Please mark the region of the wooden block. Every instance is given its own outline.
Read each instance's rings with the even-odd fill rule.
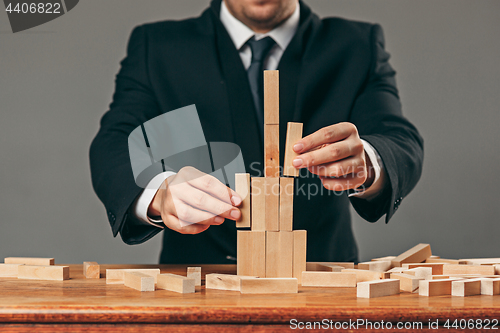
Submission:
[[[443,259],[439,258],[437,259],[431,258],[429,258],[425,260],[425,263],[440,263],[455,264],[459,264],[460,262],[459,260],[449,259]]]
[[[160,274],[160,269],[106,269],[106,284],[123,284],[124,282],[124,273],[127,272],[138,272],[149,275],[154,277],[155,281],[156,284],[157,280],[157,275]]]
[[[447,295],[451,295],[452,287],[452,281],[454,281],[457,279],[440,279],[436,280],[419,280],[419,296],[434,296]]]
[[[265,277],[266,271],[266,231],[237,231],[237,275],[254,276]]]
[[[371,261],[391,261],[397,257],[395,256],[385,256],[387,257],[383,257],[371,259]]]
[[[242,199],[242,204],[238,207],[241,213],[241,217],[236,222],[236,228],[246,228],[251,227],[251,206],[250,183],[250,174],[246,174],[236,173],[235,176],[235,192],[239,194]]]
[[[264,177],[252,177],[251,180],[251,231],[266,231],[266,182]]]
[[[240,292],[243,294],[261,294],[284,293],[298,293],[298,280],[295,278],[259,278],[255,279],[240,279]]]
[[[83,262],[83,274],[85,278],[90,279],[99,279],[100,277],[100,265],[96,262]]]
[[[301,284],[302,278],[302,272],[307,270],[306,260],[307,252],[307,230],[294,230],[293,233],[293,254],[292,277],[297,278],[299,284]]]
[[[420,267],[428,267],[432,268],[432,275],[443,275],[443,266],[448,264],[440,263],[413,263],[411,264],[403,264],[402,267],[408,269],[410,269]]]
[[[356,273],[336,272],[326,272],[320,271],[316,272],[310,271],[302,271],[302,286],[334,287],[356,287],[357,283]]]
[[[142,292],[149,291],[155,291],[155,282],[153,276],[138,272],[124,272],[124,285],[128,287]]]
[[[333,265],[326,263],[313,262],[309,262],[307,263],[306,264],[306,271],[314,271],[335,272],[340,272],[345,268],[341,266]]]
[[[358,269],[375,271],[380,272],[385,272],[393,267],[391,261],[387,261],[379,260],[378,261],[374,261],[358,263]]]
[[[244,231],[238,230],[237,233],[237,275],[250,275],[252,270],[252,255],[251,251],[252,247],[251,236],[250,231]]]
[[[432,255],[430,245],[421,243],[406,251],[398,256],[394,259],[392,261],[394,267],[400,267],[404,263],[419,263],[423,262],[427,259]]]
[[[264,124],[264,171],[265,177],[269,177],[278,178],[280,175],[279,157],[280,159],[279,150],[279,125],[274,125]]]
[[[500,295],[500,278],[492,279],[483,278],[481,282],[481,294],[486,295]]]
[[[400,293],[400,280],[396,279],[384,279],[386,280],[361,282],[357,284],[357,298],[371,298],[387,296],[398,294]]]
[[[206,274],[205,279],[205,288],[208,289],[226,290],[239,291],[240,289],[240,280],[248,278],[258,278],[255,276],[244,276],[224,274]]]
[[[265,225],[266,231],[279,231],[279,201],[280,189],[279,178],[269,178],[265,178],[265,187],[266,191],[265,200]]]
[[[452,281],[452,296],[463,296],[461,297],[476,295],[480,295],[481,293],[481,279],[463,279],[465,280],[460,280]]]
[[[265,70],[264,73],[264,124],[268,124],[279,125],[279,71],[275,70]]]
[[[266,232],[263,231],[259,232],[251,231],[250,234],[251,246],[250,250],[251,262],[251,266],[250,273],[245,275],[262,277],[266,277]]]
[[[364,282],[369,281],[378,280],[382,279],[383,275],[383,273],[379,272],[365,270],[353,269],[343,269],[341,272],[357,273],[356,274],[358,284],[360,282]]]
[[[433,259],[437,259],[442,258],[440,256],[436,255],[430,255],[432,256],[428,258]]]
[[[500,265],[495,265],[493,266],[495,270],[495,275],[500,275]]]
[[[390,279],[396,279],[400,280],[400,291],[412,292],[416,291],[419,287],[419,281],[423,279],[422,278],[418,278],[413,275],[402,273],[391,273],[390,275]]]
[[[391,273],[401,273],[405,270],[406,270],[405,268],[401,267],[394,267],[390,269],[386,272]]]
[[[44,266],[24,265],[19,265],[18,270],[18,278],[21,279],[44,280],[56,280],[60,281],[69,279],[69,266],[60,266],[48,265]]]
[[[195,280],[195,286],[201,286],[201,267],[188,267],[187,270],[187,277]]]
[[[293,274],[293,247],[294,237],[293,232],[285,231],[276,232],[268,231],[266,233],[266,273],[265,277],[272,278],[277,278],[281,277],[286,278],[291,278]]]
[[[448,275],[432,275],[431,278],[431,280],[448,279],[451,277]]]
[[[415,275],[415,277],[425,279],[430,279],[432,275],[432,272],[433,268],[431,267],[418,267],[410,269],[406,270],[403,270],[402,273],[408,274]]]
[[[460,259],[460,261],[465,263],[467,264],[492,265],[496,264],[500,264],[500,258],[471,258],[469,259]]]
[[[4,263],[7,264],[21,264],[35,266],[41,266],[54,265],[54,258],[42,258],[22,257],[8,257],[4,259]]]
[[[320,264],[318,265],[329,266],[340,266],[346,269],[354,269],[354,263],[352,262],[307,262],[307,265],[308,269],[306,270],[310,270],[314,271],[314,269],[309,269],[309,267],[316,267],[313,265]]]
[[[179,293],[195,293],[195,279],[173,274],[157,274],[157,282],[156,284],[158,289],[162,289]]]
[[[302,137],[303,127],[303,123],[297,123],[289,122],[287,125],[286,143],[285,152],[283,172],[283,176],[290,176],[295,177],[299,176],[300,169],[294,168],[292,162],[297,155],[294,151],[293,147]]]
[[[18,267],[23,264],[0,264],[0,277],[8,277],[17,278],[18,276]]]
[[[458,265],[448,264],[443,266],[443,274],[468,274],[491,275],[495,275],[495,269],[493,266],[475,265]]]
[[[281,190],[279,198],[280,203],[279,206],[279,231],[293,231],[293,209],[294,187],[294,178],[290,178],[282,177],[280,180],[280,188]]]

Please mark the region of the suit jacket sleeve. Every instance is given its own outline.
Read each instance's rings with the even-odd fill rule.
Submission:
[[[147,41],[143,26],[134,29],[129,41],[126,58],[122,61],[120,70],[116,78],[116,88],[109,111],[102,117],[100,128],[90,147],[90,163],[93,187],[99,198],[105,206],[114,237],[119,233],[126,244],[137,244],[143,242],[157,234],[161,229],[153,226],[149,226],[136,220],[135,215],[129,211],[134,201],[143,189],[137,186],[135,182],[129,158],[128,137],[131,132],[146,121],[159,115],[159,109],[149,81],[148,72],[146,64],[147,52]]]
[[[367,141],[377,150],[381,157],[387,174],[388,182],[383,192],[377,198],[372,201],[351,197],[351,203],[360,216],[371,222],[375,222],[385,214],[387,223],[398,208],[402,200],[415,186],[421,175],[423,160],[423,140],[415,127],[402,115],[401,106],[395,80],[395,72],[388,62],[389,55],[384,48],[384,37],[380,25],[373,25],[371,31],[372,64],[365,85],[358,95],[353,108],[350,121],[357,126],[361,138]]]

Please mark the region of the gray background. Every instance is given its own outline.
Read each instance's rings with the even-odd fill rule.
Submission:
[[[126,43],[133,27],[144,22],[167,19],[177,19],[198,15],[208,4],[207,0],[174,1],[156,0],[83,0],[69,13],[53,21],[22,33],[12,34],[4,11],[0,11],[0,162],[0,209],[1,215],[0,256],[54,256],[59,263],[76,263],[93,260],[103,263],[157,263],[162,237],[156,237],[143,245],[129,246],[112,237],[104,209],[91,188],[88,158],[89,145],[98,128],[99,119],[107,109],[114,89],[114,77],[125,54]],[[403,202],[397,213],[388,225],[381,221],[371,225],[355,215],[353,223],[359,245],[361,260],[399,253],[419,242],[430,242],[434,253],[448,258],[499,256],[500,178],[498,174],[500,158],[499,106],[500,102],[500,2],[496,0],[465,1],[461,0],[343,0],[339,1],[309,0],[308,4],[321,16],[339,16],[379,23],[383,26],[393,65],[398,70],[398,82],[405,113],[419,128],[426,143],[424,173],[418,186]]]

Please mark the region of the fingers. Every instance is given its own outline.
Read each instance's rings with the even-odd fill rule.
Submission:
[[[180,219],[187,222],[196,223],[207,220],[219,215],[219,216],[233,220],[237,220],[241,214],[239,209],[204,192],[186,183],[182,183],[170,187],[170,191],[173,193],[175,209],[177,213],[176,216]]]
[[[202,191],[207,193],[216,198],[225,202],[230,205],[239,206],[242,201],[239,195],[234,191],[226,186],[222,183],[216,178],[212,176],[207,174],[200,175],[202,176],[192,178],[187,181],[190,185],[197,188]]]
[[[337,161],[359,154],[363,149],[362,143],[357,144],[355,140],[347,140],[334,143],[328,144],[321,148],[313,151],[310,151],[296,157],[292,162],[294,167],[301,168],[309,167]]]
[[[362,157],[356,156],[358,157],[352,157],[339,161],[316,166],[309,167],[308,170],[312,173],[322,177],[340,177],[346,175],[358,173],[365,174],[366,172],[366,165],[365,161]]]
[[[293,148],[296,153],[301,153],[306,152],[318,146],[325,144],[332,143],[345,139],[355,133],[357,134],[356,126],[350,123],[344,122],[346,123],[340,123],[325,127],[303,138],[296,143]]]
[[[364,177],[362,174],[348,174],[350,175],[343,176],[339,178],[320,177],[323,185],[326,189],[339,192],[358,188],[362,186],[366,180],[366,173]]]

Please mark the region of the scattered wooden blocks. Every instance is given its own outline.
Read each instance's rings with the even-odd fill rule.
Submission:
[[[265,255],[266,268],[265,277],[272,278],[291,278],[293,274],[292,264],[293,266],[293,250],[294,236],[293,232],[287,231],[280,231],[278,232],[266,231],[266,257]]]
[[[432,267],[417,267],[415,268],[410,269],[406,270],[403,270],[402,273],[414,275],[415,277],[423,279],[431,279],[432,273]]]
[[[143,274],[145,273],[130,271],[132,272],[124,272],[124,285],[130,288],[132,288],[142,292],[149,291],[155,291],[155,279],[151,275]]]
[[[390,279],[396,279],[400,280],[400,291],[413,292],[415,292],[419,287],[419,281],[423,279],[422,278],[418,278],[413,275],[402,273],[391,273],[390,275]]]
[[[293,233],[293,263],[292,267],[293,271],[292,277],[297,278],[299,284],[301,284],[302,278],[302,272],[307,270],[306,260],[307,250],[307,230],[294,230]]]
[[[396,279],[387,279],[383,280],[362,282],[357,284],[357,298],[370,298],[387,296],[399,294],[400,290],[400,280]]]
[[[310,271],[302,271],[302,286],[308,286],[331,287],[356,287],[357,282],[356,273],[336,272],[324,272],[320,271],[316,272]]]
[[[411,269],[421,267],[428,267],[432,268],[432,275],[443,275],[443,266],[448,264],[440,263],[414,263],[416,264],[410,263],[412,264],[403,264],[402,267],[406,269]]]
[[[290,178],[282,177],[280,180],[280,184],[281,190],[279,199],[280,203],[279,208],[279,231],[293,231],[293,209],[294,187],[294,178]]]
[[[224,274],[206,274],[205,279],[205,288],[208,289],[227,290],[236,291],[240,291],[240,279],[247,279],[258,278],[254,276],[244,276]]]
[[[371,261],[391,261],[397,257],[395,256],[385,256],[387,257],[383,257],[371,259]]]
[[[460,280],[452,281],[452,296],[460,296],[464,297],[465,296],[480,295],[481,293],[481,279],[469,279],[465,280]]]
[[[377,261],[374,261],[358,263],[358,269],[365,270],[367,270],[379,272],[385,272],[390,269],[391,269],[392,265],[391,261],[379,260],[375,260]]]
[[[425,263],[438,263],[455,264],[459,264],[460,262],[459,260],[449,259],[433,258],[429,258],[425,260]]]
[[[314,271],[335,272],[340,272],[345,268],[341,266],[333,265],[332,265],[328,263],[312,262],[308,262],[307,264],[306,262],[306,271]]]
[[[426,260],[432,255],[430,245],[421,243],[406,251],[398,256],[394,259],[392,261],[393,266],[397,267],[401,267],[405,263],[420,263]]]
[[[283,293],[298,293],[298,280],[295,278],[258,278],[254,279],[240,279],[240,292],[243,294],[259,294],[266,293],[264,294]]]
[[[383,279],[382,278],[384,273],[378,272],[365,270],[353,269],[344,269],[340,272],[356,273],[357,282],[360,283],[360,282],[364,282]]]
[[[246,228],[251,227],[251,206],[250,183],[250,174],[247,173],[243,174],[240,173],[235,175],[235,192],[239,194],[242,199],[242,203],[239,207],[241,214],[240,219],[236,221],[236,228]]]
[[[500,278],[491,279],[483,278],[481,282],[481,294],[486,295],[500,295]]]
[[[452,281],[456,281],[456,279],[440,279],[436,280],[419,280],[419,296],[434,296],[447,295],[451,295],[452,289]]]
[[[45,266],[23,265],[19,265],[18,270],[18,279],[45,280],[54,280],[61,281],[69,279],[69,266],[55,266],[53,265]]]
[[[195,293],[195,280],[191,278],[173,274],[157,274],[157,288],[175,292],[180,293]]]
[[[85,278],[90,279],[99,279],[100,277],[100,265],[96,262],[83,262],[83,274]]]
[[[299,156],[294,152],[293,147],[302,137],[303,127],[303,123],[297,123],[289,122],[287,125],[286,143],[285,152],[284,162],[283,175],[295,177],[299,176],[300,169],[295,168],[292,163],[296,156]]]
[[[264,277],[266,276],[266,231],[237,231],[237,275],[255,276]]]
[[[478,265],[458,265],[448,264],[443,266],[443,275],[450,274],[468,274],[489,275],[495,275],[495,270],[494,266]]]
[[[23,257],[8,257],[4,259],[4,263],[7,264],[21,264],[35,266],[43,266],[54,265],[54,258],[43,258]]]
[[[124,282],[124,276],[125,272],[139,272],[153,277],[156,284],[157,280],[157,277],[160,273],[160,269],[106,269],[106,284],[123,284]]]
[[[18,267],[22,264],[0,264],[0,277],[8,277],[17,278],[18,276]]]
[[[201,286],[201,267],[188,267],[187,270],[187,277],[195,280],[195,286]]]
[[[315,265],[332,266],[340,266],[346,269],[354,269],[354,263],[352,262],[307,262],[308,272],[309,270],[313,271],[316,270],[311,268],[316,267]]]

